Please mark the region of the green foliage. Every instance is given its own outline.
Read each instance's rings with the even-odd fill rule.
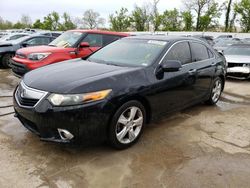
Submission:
[[[70,15],[68,13],[64,12],[62,16],[63,22],[64,23],[60,24],[59,29],[60,30],[62,31],[74,29],[76,28],[76,26],[72,21]]]
[[[180,21],[181,17],[179,12],[176,8],[172,10],[167,10],[163,13],[162,18],[162,22],[164,32],[165,31],[180,31],[181,29],[181,19]]]
[[[111,29],[115,31],[127,31],[131,24],[130,19],[130,17],[128,15],[128,10],[125,8],[121,8],[120,11],[116,11],[115,14],[111,14],[109,17],[110,22],[111,26]]]
[[[245,32],[250,32],[250,0],[241,0],[240,2],[235,4],[235,12],[239,14],[240,16],[240,22],[242,27]]]
[[[191,12],[192,11],[186,11],[182,12],[182,20],[184,24],[184,31],[191,31],[193,26],[193,16]]]
[[[39,20],[41,19],[38,19],[33,23],[32,28],[37,29],[43,29],[43,23]]]
[[[149,17],[146,7],[143,7],[135,6],[135,8],[132,12],[131,17],[131,22],[135,23],[134,24],[134,28],[137,30],[135,31],[145,31],[147,26],[148,20],[149,22]]]

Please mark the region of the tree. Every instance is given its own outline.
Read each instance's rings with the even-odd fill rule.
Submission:
[[[165,31],[179,31],[181,30],[180,26],[181,26],[180,14],[178,10],[176,8],[172,10],[167,10],[163,13],[162,18],[162,22],[164,32]]]
[[[44,27],[43,23],[39,20],[41,19],[38,19],[33,23],[32,28],[37,29],[43,29]]]
[[[98,28],[100,25],[104,25],[105,20],[103,19],[105,18],[101,18],[99,13],[94,11],[90,9],[86,11],[85,10],[83,17],[83,22],[84,26],[90,29]]]
[[[152,9],[151,16],[150,15],[152,26],[153,24],[153,31],[157,31],[159,28],[161,24],[162,18],[162,17],[159,12],[158,9],[158,7],[157,7],[160,0],[153,0],[152,7],[151,5]]]
[[[200,21],[201,17],[206,5],[211,1],[209,0],[189,0],[184,2],[186,7],[187,7],[187,9],[195,11],[197,15],[195,16],[197,17],[196,24],[196,31],[199,31],[200,29]]]
[[[58,13],[57,12],[53,12],[44,17],[43,28],[43,29],[50,30],[59,30],[60,24],[59,19],[60,21],[60,17]]]
[[[216,0],[192,0],[184,2],[186,6],[189,10],[193,10],[196,14],[196,31],[201,31],[206,30],[215,26],[216,25],[218,25],[218,20],[216,19],[220,16],[221,8],[217,2],[214,1]]]
[[[187,31],[191,31],[193,26],[193,17],[191,11],[185,11],[181,13],[184,25],[184,30]]]
[[[204,30],[208,30],[210,28],[215,28],[219,25],[218,22],[217,17],[218,19],[221,15],[221,8],[218,3],[212,0],[212,1],[209,2],[209,4],[207,4],[207,9],[205,13],[200,18],[200,23],[199,30],[204,31]]]
[[[70,15],[68,13],[64,12],[62,16],[63,20],[64,20],[62,24],[60,26],[59,30],[65,31],[66,30],[75,29],[76,27],[76,26],[72,21]]]
[[[0,29],[4,29],[2,30],[7,29],[9,29],[13,27],[13,23],[7,20],[4,20],[0,15]]]
[[[25,28],[31,27],[32,23],[32,21],[29,15],[23,15],[21,16],[20,25],[21,25]]]
[[[136,31],[145,31],[147,27],[147,25],[149,18],[150,15],[149,14],[146,7],[144,6],[145,7],[140,7],[136,5],[134,10],[132,11],[131,18],[131,22],[135,23],[134,24],[134,28],[135,26]]]
[[[116,11],[115,14],[111,14],[109,17],[110,23],[111,25],[111,29],[115,31],[127,31],[131,24],[130,19],[130,18],[127,13],[128,13],[128,10],[125,8],[121,8],[120,11]]]
[[[241,0],[240,2],[235,4],[235,12],[239,14],[240,18],[240,22],[242,27],[243,27],[243,31],[248,32],[250,31],[250,0]]]
[[[225,31],[226,33],[229,29],[230,23],[230,16],[232,4],[232,2],[234,1],[230,0],[227,2],[226,12],[225,19]]]

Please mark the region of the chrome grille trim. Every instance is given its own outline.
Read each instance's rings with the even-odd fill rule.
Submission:
[[[31,88],[25,85],[23,81],[22,80],[18,87],[15,93],[15,99],[20,107],[29,108],[33,108],[37,106],[48,94],[48,92],[43,91]],[[19,96],[22,99],[39,100],[38,101],[34,106],[30,106],[22,105],[19,100]]]

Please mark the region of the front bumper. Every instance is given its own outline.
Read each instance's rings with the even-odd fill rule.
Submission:
[[[246,78],[244,79],[250,78],[250,67],[229,67],[231,68],[227,68],[227,75],[229,76],[241,78]]]
[[[12,70],[13,72],[17,77],[21,77],[26,73],[30,71],[26,65],[16,62],[13,60],[12,61]]]
[[[107,128],[110,117],[111,107],[107,101],[102,101],[90,104],[76,106],[66,107],[54,107],[49,103],[47,99],[42,100],[40,103],[33,108],[29,108],[21,107],[16,100],[14,96],[14,103],[15,115],[26,128],[40,137],[41,140],[46,141],[50,141],[62,143],[93,143],[102,141],[107,138]],[[65,140],[61,138],[57,129],[61,129],[69,131],[74,137],[70,140]]]

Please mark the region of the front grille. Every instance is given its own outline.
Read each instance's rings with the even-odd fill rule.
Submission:
[[[17,97],[20,104],[24,106],[32,107],[36,105],[39,100],[40,99],[34,99],[22,98],[21,95],[17,94]]]
[[[38,104],[39,101],[48,94],[47,93],[47,92],[42,91],[27,87],[23,82],[21,82],[16,91],[15,96],[16,100],[20,106],[27,107],[33,107]]]
[[[228,62],[228,68],[237,67],[243,67],[244,64],[240,63],[234,63]]]

